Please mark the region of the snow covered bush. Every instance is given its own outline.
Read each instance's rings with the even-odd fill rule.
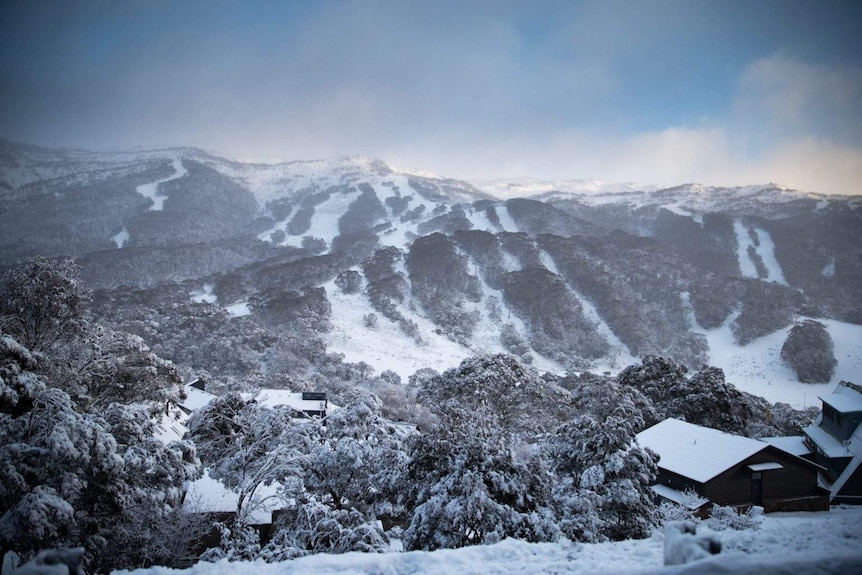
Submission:
[[[214,562],[224,559],[231,561],[250,561],[256,559],[261,550],[259,534],[255,529],[239,521],[234,521],[230,525],[219,522],[214,525],[219,534],[220,542],[218,547],[207,549],[200,557],[201,561]]]
[[[665,525],[672,522],[683,521],[691,522],[697,524],[701,520],[695,516],[693,511],[682,505],[663,500],[659,505],[657,509],[661,519],[661,523]]]
[[[714,505],[711,510],[709,517],[706,521],[707,526],[716,531],[721,531],[726,529],[739,530],[759,529],[760,525],[759,510],[762,511],[762,508],[753,507],[747,512],[739,512],[732,507]]]
[[[377,521],[370,521],[361,513],[353,509],[333,509],[311,498],[304,497],[296,501],[281,513],[274,526],[274,535],[258,556],[268,562],[277,562],[316,553],[378,552],[386,552],[389,548],[389,541]]]

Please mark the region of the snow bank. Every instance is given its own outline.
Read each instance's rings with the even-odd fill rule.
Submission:
[[[477,546],[454,550],[377,554],[350,553],[342,555],[316,555],[282,563],[266,564],[261,562],[200,564],[186,570],[162,568],[115,572],[119,574],[150,575],[282,575],[314,573],[319,575],[336,574],[354,575],[377,574],[465,574],[486,575],[515,573],[530,574],[596,574],[600,573],[639,574],[710,574],[714,573],[789,574],[846,574],[862,572],[862,554],[858,551],[862,540],[862,508],[836,508],[829,512],[807,513],[779,513],[765,516],[760,529],[755,531],[723,531],[719,534],[725,550],[719,555],[685,565],[663,568],[664,536],[658,531],[649,539],[597,544],[580,544],[568,542],[532,544],[509,539],[495,545]],[[701,525],[698,531],[706,534],[715,533]]]

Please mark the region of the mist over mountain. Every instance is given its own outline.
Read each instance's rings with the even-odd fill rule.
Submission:
[[[779,348],[797,321],[820,320],[837,344],[857,348],[853,357],[829,350],[839,362],[833,380],[858,364],[861,347],[841,334],[858,338],[862,315],[862,213],[859,198],[805,194],[773,185],[721,188],[690,184],[669,188],[598,182],[467,182],[394,167],[364,156],[288,163],[243,163],[192,148],[107,152],[47,149],[1,141],[0,152],[0,266],[7,267],[36,256],[77,258],[101,321],[141,336],[155,352],[194,373],[204,373],[227,386],[252,380],[285,387],[313,387],[316,374],[337,374],[349,363],[392,372],[404,380],[421,367],[442,371],[473,355],[507,352],[545,372],[618,370],[648,354],[666,355],[695,369],[721,356],[715,342],[724,333],[738,349],[777,336]]]

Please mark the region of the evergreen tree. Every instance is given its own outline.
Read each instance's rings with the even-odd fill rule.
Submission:
[[[563,533],[572,540],[597,541],[646,537],[658,523],[658,515],[653,500],[653,493],[649,487],[657,473],[657,455],[637,445],[634,429],[642,426],[639,413],[631,407],[619,407],[603,420],[597,420],[587,414],[559,427],[549,442],[548,448],[553,470],[559,479],[554,489],[554,497]]]

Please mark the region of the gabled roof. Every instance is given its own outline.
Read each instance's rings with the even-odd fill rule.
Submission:
[[[759,438],[759,441],[767,443],[785,452],[798,457],[802,457],[810,454],[811,450],[804,442],[804,436],[779,436],[775,437],[765,437]]]
[[[659,467],[701,483],[705,483],[716,476],[753,455],[770,447],[766,443],[704,427],[671,418],[663,421],[637,434],[638,443],[642,446],[647,447],[660,455]]]

